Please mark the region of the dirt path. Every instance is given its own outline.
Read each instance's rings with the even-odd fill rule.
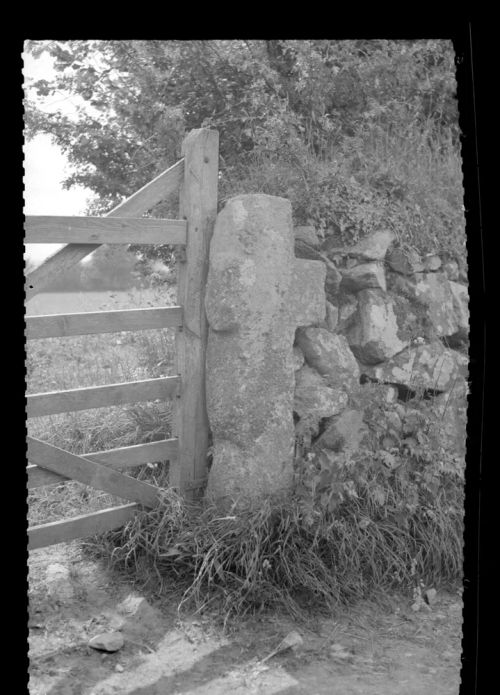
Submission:
[[[412,611],[407,601],[394,600],[393,609],[385,611],[370,604],[359,605],[341,615],[316,621],[313,631],[278,615],[246,621],[235,634],[226,637],[206,619],[178,621],[174,605],[149,605],[134,588],[82,554],[76,542],[34,551],[30,559],[30,695],[300,695],[436,695],[459,695],[462,608],[458,595],[439,594],[431,610]],[[70,571],[70,585],[74,596],[67,598],[47,593],[46,568],[51,563],[60,563]],[[110,654],[90,649],[87,641],[97,633],[119,631],[124,637],[124,647]],[[262,661],[290,630],[297,630],[304,640],[301,648],[280,653],[266,661]]]

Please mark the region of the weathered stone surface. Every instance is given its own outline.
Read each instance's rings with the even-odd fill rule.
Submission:
[[[305,359],[302,351],[299,346],[295,345],[293,348],[293,357],[294,371],[296,371],[302,367],[304,363]]]
[[[444,347],[441,342],[437,341],[429,345],[423,345],[408,348],[383,364],[365,368],[366,373],[370,376],[385,382],[400,384],[416,390],[421,389],[433,389],[439,391],[446,391],[450,389],[456,380],[466,376],[468,361],[466,357],[456,351]]]
[[[290,306],[293,313],[293,319],[297,326],[308,326],[323,322],[325,318],[326,306],[325,284],[326,266],[320,261],[295,259],[292,270],[292,277],[290,301]]]
[[[417,273],[411,281],[406,281],[406,291],[418,302],[426,307],[428,317],[438,336],[454,336],[460,332],[459,336],[466,337],[468,330],[468,297],[467,288],[463,285],[449,281],[444,273]]]
[[[363,441],[368,435],[368,428],[363,420],[363,413],[359,411],[351,409],[346,409],[341,414],[334,418],[327,428],[315,443],[315,447],[320,448],[326,448],[337,452],[344,451],[355,451],[362,445]]]
[[[296,378],[294,410],[301,419],[309,423],[313,429],[317,429],[318,424],[321,419],[340,413],[347,406],[348,397],[345,391],[329,387],[323,378],[313,369],[305,364],[301,369],[296,372]]]
[[[306,325],[324,318],[326,300],[321,280],[321,265],[314,261],[295,261],[290,202],[285,199],[259,194],[233,197],[218,215],[211,244],[207,288],[205,304],[209,326],[206,379],[208,416],[213,437],[213,460],[206,495],[224,502],[223,498],[251,500],[267,494],[289,491],[293,482],[293,459],[294,437],[293,409],[295,385],[292,347],[298,319]],[[301,272],[309,279],[301,283]],[[313,296],[314,287],[320,296]]]
[[[352,326],[355,320],[358,307],[358,298],[354,295],[343,295],[339,302],[338,310],[339,310],[338,322],[336,330],[337,332],[346,333]]]
[[[65,603],[71,601],[74,597],[74,590],[71,579],[69,569],[63,565],[58,563],[52,563],[47,567],[45,576],[46,580],[46,584],[47,594],[50,598],[55,600],[60,603]]]
[[[297,259],[317,260],[324,264],[326,269],[326,275],[325,286],[327,291],[330,296],[335,296],[338,292],[342,278],[341,274],[336,266],[326,255],[300,239],[295,240],[294,248]]]
[[[377,289],[386,290],[386,281],[384,269],[382,263],[378,262],[374,262],[357,265],[348,270],[343,271],[340,289],[345,292],[356,293],[364,289]]]
[[[436,589],[432,588],[431,588],[426,591],[425,592],[425,598],[428,604],[432,606],[436,601],[437,593]]]
[[[326,266],[326,276],[325,285],[326,291],[329,296],[333,297],[338,294],[340,286],[342,279],[342,275],[333,262]]]
[[[435,254],[425,256],[424,261],[424,267],[427,272],[433,272],[438,270],[441,268],[442,264],[441,258]]]
[[[380,384],[379,388],[381,395],[383,401],[388,404],[395,404],[398,399],[398,390],[396,387],[384,384]]]
[[[405,348],[408,343],[401,340],[399,336],[399,330],[391,298],[377,291],[373,290],[364,290],[358,293],[358,309],[355,323],[346,335],[352,351],[359,361],[365,364],[376,364],[393,356]]]
[[[391,269],[403,275],[410,275],[417,272],[423,272],[425,268],[419,256],[416,252],[411,252],[405,253],[399,249],[394,249],[387,254],[387,261]]]
[[[459,342],[467,340],[469,329],[469,310],[468,305],[469,301],[468,290],[466,286],[449,280],[449,285],[452,296],[454,315],[457,325],[457,331],[452,337]]]
[[[326,309],[325,328],[332,332],[336,330],[338,324],[339,316],[339,312],[338,308],[328,301],[326,301]]]
[[[296,341],[304,354],[307,364],[315,369],[325,380],[328,386],[337,389],[344,389],[348,391],[354,388],[359,382],[360,371],[356,360],[350,349],[346,339],[343,335],[333,334],[324,328],[307,328],[297,330]]]
[[[89,640],[88,645],[93,649],[112,653],[118,651],[123,647],[124,643],[123,635],[119,632],[111,632],[107,633],[102,633],[95,636]]]
[[[314,227],[309,225],[310,226],[298,226],[294,228],[294,236],[296,240],[301,240],[314,247],[320,247],[321,242],[318,236]]]
[[[454,259],[443,264],[442,270],[446,275],[449,280],[454,281],[458,281],[459,275],[459,270],[458,263]]]
[[[389,231],[379,231],[366,237],[349,250],[350,252],[358,257],[358,258],[366,260],[383,260],[387,253],[389,247],[393,242],[395,237],[393,233]]]

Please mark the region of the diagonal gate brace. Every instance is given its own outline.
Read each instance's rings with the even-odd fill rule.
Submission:
[[[106,466],[74,454],[32,437],[28,437],[28,460],[43,468],[71,479],[150,508],[155,507],[158,502],[158,489],[154,486],[123,474]]]

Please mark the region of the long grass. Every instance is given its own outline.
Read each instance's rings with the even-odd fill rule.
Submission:
[[[461,153],[450,128],[437,132],[435,124],[412,122],[409,115],[390,126],[378,127],[373,123],[357,130],[355,135],[340,142],[327,143],[317,152],[298,142],[290,146],[286,142],[274,152],[256,151],[245,166],[225,170],[220,187],[222,200],[240,193],[260,192],[290,198],[295,224],[313,224],[328,235],[337,224],[348,230],[347,235],[362,230],[367,233],[381,229],[392,229],[401,248],[410,247],[421,253],[439,253],[455,258],[465,270],[466,265],[464,197]]]
[[[311,517],[300,499],[295,497],[285,500],[270,497],[224,513],[214,504],[195,507],[167,489],[158,508],[137,516],[121,531],[108,534],[107,540],[112,560],[118,567],[139,573],[159,591],[180,591],[179,611],[211,611],[219,616],[226,626],[234,619],[266,609],[284,609],[299,620],[306,619],[311,609],[329,611],[378,592],[392,590],[411,592],[417,579],[433,586],[452,584],[460,572],[461,536],[459,523],[450,523],[447,505],[433,518],[423,518],[424,511],[408,526],[399,525],[394,518],[382,518],[379,512],[368,525],[360,524],[360,519],[367,515],[369,504],[360,499],[344,504],[340,514],[332,514],[318,507]],[[440,495],[436,508],[443,502]]]

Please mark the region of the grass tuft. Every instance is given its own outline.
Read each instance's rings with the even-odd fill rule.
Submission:
[[[149,584],[161,592],[182,591],[178,607],[180,612],[215,610],[226,626],[235,619],[267,609],[284,609],[297,620],[306,620],[312,610],[329,610],[393,588],[410,593],[421,580],[433,586],[454,582],[461,572],[461,519],[450,518],[444,499],[437,500],[443,505],[441,513],[428,516],[423,510],[407,525],[398,524],[396,518],[384,518],[374,512],[369,524],[360,523],[360,519],[367,518],[369,500],[351,499],[334,514],[316,507],[313,515],[298,497],[285,501],[270,497],[229,512],[222,512],[214,503],[196,507],[170,490],[165,490],[156,510],[140,513],[121,530],[106,535],[114,565],[149,577]]]

